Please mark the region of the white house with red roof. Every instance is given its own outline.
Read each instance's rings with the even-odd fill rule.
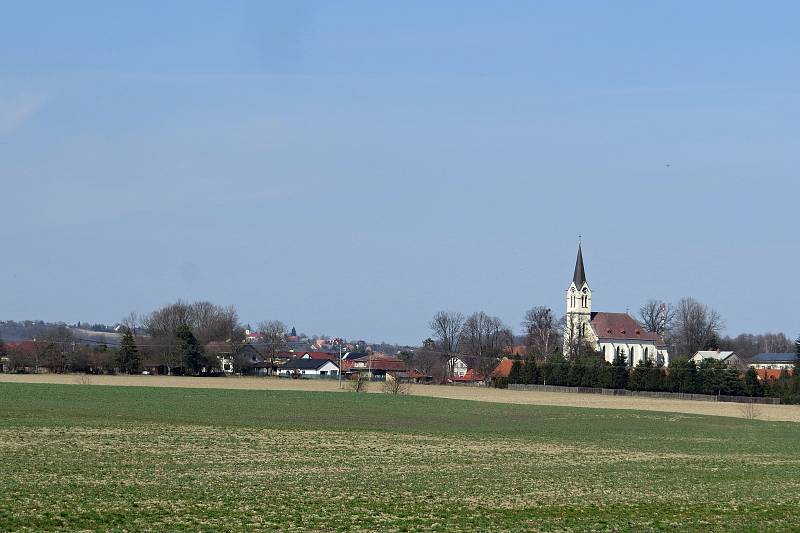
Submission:
[[[666,345],[661,335],[645,330],[636,320],[626,313],[592,312],[592,291],[586,278],[581,246],[580,243],[573,278],[566,292],[566,303],[567,311],[564,332],[564,356],[570,358],[580,343],[585,343],[593,349],[602,353],[605,360],[612,363],[618,355],[625,359],[629,366],[634,366],[647,358],[657,364],[669,365],[669,357]]]

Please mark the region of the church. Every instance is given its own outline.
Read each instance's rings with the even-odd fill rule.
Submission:
[[[578,253],[573,278],[566,292],[566,313],[564,329],[564,357],[569,358],[576,354],[582,345],[601,353],[606,361],[611,362],[618,356],[622,357],[631,367],[646,359],[650,359],[653,363],[666,366],[670,363],[666,345],[660,335],[646,330],[633,318],[628,313],[592,312],[592,291],[587,280],[582,254],[582,248],[579,243]]]

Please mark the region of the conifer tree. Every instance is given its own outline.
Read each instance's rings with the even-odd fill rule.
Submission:
[[[621,353],[617,353],[612,363],[612,373],[611,386],[615,389],[624,389],[628,387],[629,371],[627,367],[627,362]]]
[[[748,396],[755,397],[760,397],[764,395],[764,388],[762,384],[759,380],[756,372],[754,368],[750,367],[745,374],[744,381],[745,392]]]
[[[539,380],[539,370],[534,357],[528,355],[522,368],[522,377],[523,383],[528,384],[537,384]]]
[[[118,352],[117,361],[120,368],[123,372],[130,373],[137,373],[140,369],[140,359],[137,347],[131,329],[126,329],[121,340],[120,347]]]
[[[794,375],[796,379],[800,379],[800,337],[799,335],[795,342],[796,352],[796,356],[794,368]]]
[[[182,355],[184,363],[191,372],[196,374],[201,372],[204,367],[207,366],[207,361],[197,339],[194,335],[189,326],[184,324],[178,327],[175,334],[180,344],[180,352]]]
[[[512,364],[509,374],[508,380],[509,384],[517,384],[522,382],[523,367],[522,363],[519,359],[515,359]]]

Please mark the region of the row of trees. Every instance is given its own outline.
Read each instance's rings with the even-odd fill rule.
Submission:
[[[736,351],[740,356],[747,357],[763,352],[787,352],[793,350],[793,343],[784,333],[771,333],[759,335],[743,334],[733,338],[720,336],[726,322],[716,310],[688,296],[675,304],[658,300],[649,300],[639,310],[637,318],[644,329],[658,334],[665,339],[672,357],[690,357],[700,350],[720,349]],[[515,338],[511,330],[498,317],[490,317],[481,311],[466,317],[461,312],[441,311],[434,315],[429,324],[433,337],[428,344],[445,353],[460,353],[477,356],[495,353],[514,343]],[[522,335],[528,354],[545,358],[560,352],[563,347],[565,333],[575,332],[577,328],[570,328],[565,317],[558,318],[550,308],[537,305],[526,312],[521,323]],[[569,344],[574,345],[572,352],[587,355],[592,350],[586,350],[582,339],[566,339]]]
[[[709,359],[698,365],[687,359],[674,360],[668,371],[645,360],[632,369],[627,367],[624,359],[618,358],[611,364],[594,357],[577,358],[567,361],[557,354],[539,365],[534,357],[514,361],[508,380],[512,383],[623,389],[638,391],[656,391],[722,395],[764,396],[765,390],[753,369],[749,369],[743,376],[736,367]]]

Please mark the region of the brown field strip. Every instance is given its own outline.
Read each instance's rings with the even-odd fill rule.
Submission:
[[[652,411],[746,418],[741,404],[646,398],[605,396],[589,394],[524,391],[516,391],[479,387],[424,385],[414,385],[410,393],[414,395],[453,399],[515,404],[542,405]],[[0,382],[70,384],[79,384],[85,380],[91,385],[137,386],[234,389],[251,390],[340,391],[338,382],[331,380],[294,380],[282,378],[246,377],[227,377],[211,378],[156,376],[118,376],[105,375],[85,377],[80,375],[60,374],[0,374]],[[758,405],[756,416],[759,420],[800,422],[800,405]],[[380,384],[372,384],[371,392],[380,392]]]

